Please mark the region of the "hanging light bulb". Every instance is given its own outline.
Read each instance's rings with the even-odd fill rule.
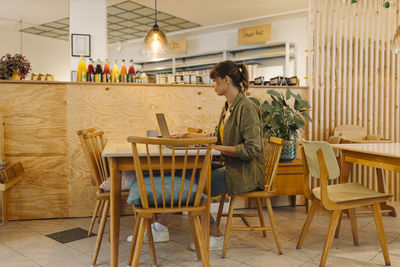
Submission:
[[[392,41],[392,49],[397,55],[400,51],[400,24],[397,28]]]
[[[168,43],[167,38],[165,34],[160,28],[157,24],[157,0],[155,0],[155,23],[153,27],[148,31],[145,37],[143,45],[143,54],[148,57],[151,58],[155,58],[164,57],[167,55],[168,51]]]

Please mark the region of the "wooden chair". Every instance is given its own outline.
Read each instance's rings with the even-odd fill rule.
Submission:
[[[200,148],[190,151],[193,155],[189,156],[188,146],[193,145],[209,145],[216,142],[216,137],[181,139],[147,138],[145,137],[128,137],[128,141],[132,143],[133,156],[137,182],[137,187],[140,197],[135,200],[139,202],[134,207],[137,217],[132,240],[130,253],[128,261],[133,266],[138,266],[145,230],[147,228],[148,239],[152,258],[153,266],[157,265],[157,261],[154,246],[151,227],[151,222],[154,214],[159,213],[165,213],[188,212],[190,225],[192,229],[198,260],[202,260],[203,266],[210,266],[203,231],[200,222],[200,215],[206,211],[206,202],[202,200],[203,192],[209,176],[211,165],[211,145],[206,151],[197,183],[195,181],[196,167],[201,159],[200,156]],[[164,145],[172,146],[172,157],[163,157]],[[139,157],[138,146],[146,147],[146,157]],[[175,172],[176,168],[182,170],[182,175],[175,177]],[[186,146],[186,150],[176,150],[177,146]],[[154,175],[154,170],[160,170],[160,176]],[[148,175],[144,176],[143,170],[148,170]],[[159,152],[157,156],[154,156],[154,150]],[[190,175],[185,174],[189,172],[191,171]]]
[[[342,142],[347,143],[387,143],[392,142],[392,141],[388,139],[384,139],[382,136],[378,135],[367,134],[367,130],[363,127],[358,125],[341,125],[334,128],[334,135],[332,136],[337,136],[342,138]]]
[[[320,203],[326,209],[332,213],[320,263],[320,266],[325,266],[328,254],[342,211],[347,210],[349,215],[353,237],[354,244],[358,246],[358,237],[355,213],[355,208],[365,206],[372,205],[375,222],[386,266],[390,264],[387,244],[383,226],[380,203],[389,199],[392,195],[373,191],[357,183],[351,183],[328,185],[328,179],[337,179],[340,175],[340,170],[333,150],[327,142],[321,141],[308,142],[304,141],[302,151],[304,166],[304,194],[311,202],[307,217],[302,230],[298,241],[297,248],[301,248],[317,207]],[[316,187],[311,190],[309,186],[309,176],[320,179],[320,187]]]
[[[92,127],[91,129],[76,131],[80,139],[86,158],[92,177],[95,182],[97,190],[96,197],[96,203],[89,229],[88,236],[91,234],[96,217],[99,216],[100,222],[95,248],[92,257],[92,266],[96,265],[98,255],[108,215],[110,203],[110,193],[103,190],[99,186],[110,176],[109,173],[108,161],[104,158],[101,155],[106,143],[104,139],[104,131],[96,132]],[[129,194],[128,190],[121,192],[121,198],[127,198]]]
[[[8,220],[7,215],[7,203],[6,199],[7,190],[17,183],[21,180],[23,176],[24,170],[21,163],[17,161],[17,163],[0,170],[0,192],[2,192],[2,225],[6,224]]]
[[[227,247],[231,230],[249,231],[256,230],[263,232],[263,237],[267,236],[265,231],[269,230],[273,231],[276,244],[279,254],[282,254],[282,249],[275,220],[274,217],[270,198],[276,196],[276,191],[274,185],[276,176],[281,152],[284,141],[282,138],[270,137],[268,145],[264,153],[266,161],[265,172],[265,187],[263,191],[257,191],[234,195],[232,194],[228,214],[222,214],[224,204],[225,200],[225,196],[222,196],[220,202],[216,222],[219,227],[221,216],[227,216],[224,244],[222,255],[224,258],[226,255]],[[258,214],[240,213],[234,213],[234,207],[235,201],[239,198],[255,198],[257,201]],[[262,200],[265,199],[266,201],[268,213],[271,225],[267,227],[264,220],[264,216],[262,210]],[[246,226],[242,227],[232,227],[232,217],[240,217]],[[260,222],[260,226],[252,226],[245,217],[259,217]]]

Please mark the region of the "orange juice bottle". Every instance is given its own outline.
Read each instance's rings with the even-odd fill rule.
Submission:
[[[77,76],[77,82],[86,82],[86,76],[87,70],[84,56],[82,54],[80,57],[79,65],[78,63]]]
[[[122,59],[122,63],[120,73],[120,78],[121,76],[120,80],[121,82],[126,83],[127,81],[127,69],[125,63],[125,59]]]
[[[119,71],[117,63],[117,59],[114,59],[114,63],[111,74],[111,81],[114,82],[119,82]]]

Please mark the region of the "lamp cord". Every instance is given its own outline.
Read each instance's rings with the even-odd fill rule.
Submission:
[[[155,0],[155,25],[157,25],[157,0]]]

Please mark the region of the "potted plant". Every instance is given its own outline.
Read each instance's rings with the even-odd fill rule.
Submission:
[[[21,54],[16,53],[13,57],[9,52],[8,54],[4,55],[0,60],[0,79],[5,79],[20,80],[25,78],[28,74],[31,69],[31,66],[29,61]]]
[[[256,98],[251,98],[254,102],[260,106],[262,111],[263,126],[263,132],[266,137],[274,136],[279,137],[285,140],[281,155],[281,162],[289,162],[296,158],[296,140],[298,137],[298,130],[303,129],[304,131],[305,121],[313,121],[307,112],[311,107],[307,101],[302,99],[300,94],[295,94],[288,88],[285,95],[274,90],[268,90],[267,93],[271,96],[271,101],[266,100],[261,104]]]

